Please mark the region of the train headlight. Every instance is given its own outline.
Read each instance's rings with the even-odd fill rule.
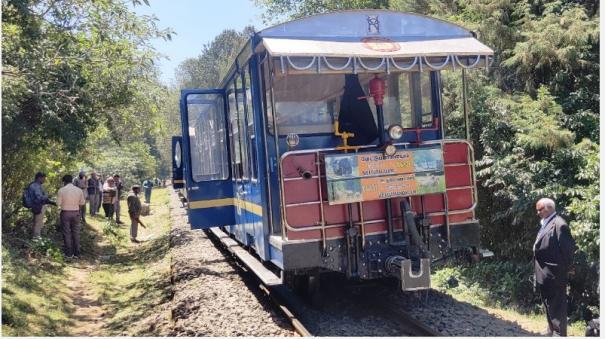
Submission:
[[[397,150],[395,146],[391,144],[390,144],[386,146],[384,150],[385,154],[385,155],[389,156],[393,156],[396,152]]]
[[[300,141],[299,136],[295,133],[289,133],[286,138],[286,142],[288,146],[288,147],[292,148],[298,145]]]
[[[402,138],[404,131],[403,127],[397,124],[395,124],[388,127],[388,134],[391,139],[393,140],[397,140],[401,138]]]

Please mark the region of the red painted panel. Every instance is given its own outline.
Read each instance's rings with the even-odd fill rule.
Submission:
[[[425,210],[428,213],[442,211],[444,210],[444,203],[443,194],[437,193],[439,194],[429,194],[424,196]]]
[[[469,165],[457,165],[455,166],[451,166],[445,167],[445,174],[446,186],[449,188],[454,187],[471,186],[471,174]]]
[[[317,167],[315,163],[315,154],[303,154],[299,155],[290,155],[283,159],[282,164],[282,171],[285,178],[289,178],[300,177],[299,170],[305,170],[311,172],[312,176],[317,176]]]
[[[306,202],[319,201],[319,195],[318,190],[317,179],[310,179],[306,180],[284,181],[284,191],[286,204]]]
[[[464,189],[454,190],[448,191],[447,195],[448,197],[448,206],[449,210],[459,210],[469,208],[472,206],[472,191],[469,187],[469,189]]]
[[[463,143],[449,143],[444,145],[444,164],[453,163],[468,163],[468,148],[467,144]]]
[[[286,209],[286,220],[290,226],[294,227],[317,226],[317,223],[320,219],[320,210],[318,205],[302,205],[304,206],[288,207]]]

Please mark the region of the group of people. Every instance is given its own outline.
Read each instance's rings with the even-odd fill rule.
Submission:
[[[80,232],[81,222],[86,222],[86,201],[89,201],[89,212],[91,216],[97,215],[101,206],[108,221],[113,222],[115,216],[116,224],[124,224],[120,219],[120,198],[124,190],[124,186],[121,181],[120,174],[108,176],[104,182],[98,174],[93,171],[88,179],[84,171],[80,171],[78,177],[74,178],[68,174],[62,177],[63,186],[58,190],[56,202],[51,201],[43,186],[46,180],[46,175],[41,172],[36,173],[34,181],[27,186],[25,194],[28,198],[28,207],[32,210],[33,218],[32,238],[40,238],[44,220],[45,205],[56,205],[60,210],[60,222],[64,243],[64,255],[69,258],[79,257],[81,253],[80,242]],[[137,242],[138,227],[139,223],[144,227],[140,219],[143,206],[138,196],[142,187],[138,185],[133,185],[127,197],[128,213],[131,221],[130,238],[132,242]],[[146,203],[150,202],[152,184],[146,186]],[[151,182],[148,178],[147,182]]]

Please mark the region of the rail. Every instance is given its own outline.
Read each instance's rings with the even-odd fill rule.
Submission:
[[[302,301],[279,280],[272,272],[259,272],[259,265],[263,267],[261,262],[257,260],[244,248],[218,227],[214,227],[204,231],[215,244],[220,244],[223,250],[228,252],[236,257],[244,267],[248,268],[251,276],[257,280],[259,289],[268,296],[276,307],[291,324],[295,332],[304,337],[308,337],[313,336],[312,332],[303,324],[307,322],[302,319]]]

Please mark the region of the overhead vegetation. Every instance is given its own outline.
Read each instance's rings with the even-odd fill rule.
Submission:
[[[166,165],[170,121],[177,112],[169,90],[159,83],[155,62],[159,56],[151,46],[151,39],[170,39],[173,33],[168,29],[160,29],[154,17],[136,16],[127,5],[141,5],[142,1],[104,0],[93,1],[81,0],[2,0],[2,23],[3,30],[2,87],[2,166],[3,232],[13,231],[25,213],[20,202],[21,191],[32,180],[34,172],[43,171],[48,174],[48,189],[51,193],[59,187],[60,176],[69,173],[75,176],[80,168],[87,170],[99,170],[108,175],[118,170],[132,181],[138,181],[146,177],[166,176],[170,165]]]
[[[222,79],[227,73],[234,60],[240,51],[242,46],[250,37],[254,32],[254,27],[248,26],[241,33],[231,29],[223,30],[212,42],[203,46],[202,52],[198,57],[186,59],[178,67],[176,74],[177,81],[180,88],[215,88],[219,86]]]

